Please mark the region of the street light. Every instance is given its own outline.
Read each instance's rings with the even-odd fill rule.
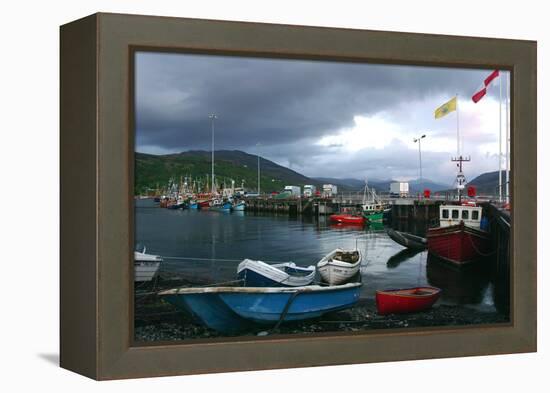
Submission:
[[[214,122],[216,118],[217,120],[217,115],[213,113],[209,115],[209,119],[211,120],[211,131],[212,137],[211,158],[211,163],[212,169],[211,167],[212,174],[212,178],[211,193],[214,194],[215,185],[214,174]]]
[[[257,148],[257,160],[258,174],[258,178],[257,183],[258,183],[257,187],[258,191],[258,198],[260,195],[260,161],[259,148],[260,144],[259,142],[256,144]]]
[[[419,179],[420,191],[422,195],[423,189],[422,174],[422,170],[421,151],[421,139],[425,138],[427,136],[424,134],[418,138],[414,138],[413,141],[414,143],[418,142],[419,150],[419,171],[420,175]]]

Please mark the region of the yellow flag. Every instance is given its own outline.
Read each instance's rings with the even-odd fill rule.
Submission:
[[[435,110],[435,119],[441,118],[451,112],[456,110],[457,100],[456,96],[441,106]]]

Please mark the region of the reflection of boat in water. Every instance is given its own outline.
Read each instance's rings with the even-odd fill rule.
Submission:
[[[397,243],[407,248],[415,250],[424,250],[427,246],[427,242],[425,238],[411,234],[406,232],[402,232],[389,228],[386,231],[389,237]]]
[[[346,250],[339,248],[337,248],[321,259],[317,264],[317,268],[323,280],[331,285],[336,285],[344,283],[355,277],[359,271],[362,259],[361,253],[357,250]]]
[[[384,223],[380,222],[370,222],[369,220],[368,225],[368,229],[374,231],[381,231],[385,229]]]
[[[351,283],[337,286],[323,286],[313,285],[301,287],[264,288],[252,287],[217,287],[195,288],[178,288],[160,292],[159,295],[178,308],[189,311],[198,318],[204,325],[223,333],[234,334],[247,328],[251,323],[278,326],[280,322],[305,320],[319,317],[326,313],[346,309],[356,304],[359,298],[362,283]]]
[[[433,287],[413,287],[415,288],[398,289],[382,290],[376,291],[376,301],[378,314],[382,315],[408,313],[423,311],[431,307],[438,299],[441,293],[441,289]]]
[[[460,269],[452,265],[443,263],[436,257],[432,255],[428,255],[426,270],[427,280],[429,284],[443,289],[442,300],[446,300],[458,304],[479,304],[482,300],[490,280],[490,270],[487,264],[482,264],[473,265]]]
[[[402,263],[410,259],[416,255],[420,252],[422,252],[420,250],[408,249],[403,249],[389,258],[386,264],[389,269],[393,269],[397,267]]]
[[[243,280],[244,286],[251,287],[279,287],[277,286],[292,287],[305,286],[311,284],[315,276],[315,266],[310,266],[306,268],[300,267],[291,262],[282,263],[271,265],[261,261],[245,259],[238,266],[237,271],[238,279]]]

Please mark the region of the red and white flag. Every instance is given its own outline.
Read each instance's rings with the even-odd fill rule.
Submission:
[[[482,88],[473,95],[472,98],[473,102],[476,103],[479,101],[486,95],[487,89],[490,84],[493,80],[499,76],[499,72],[498,70],[494,70],[484,81]]]

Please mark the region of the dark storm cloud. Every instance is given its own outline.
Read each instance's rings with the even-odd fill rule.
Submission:
[[[214,112],[220,117],[216,124],[216,149],[246,149],[259,141],[263,144],[286,144],[305,139],[314,139],[353,125],[354,116],[372,114],[399,106],[404,102],[417,100],[435,94],[471,96],[488,71],[378,65],[195,55],[138,53],[136,65],[137,150],[145,146],[152,146],[171,151],[181,151],[196,148],[210,148],[210,126],[208,114]]]

